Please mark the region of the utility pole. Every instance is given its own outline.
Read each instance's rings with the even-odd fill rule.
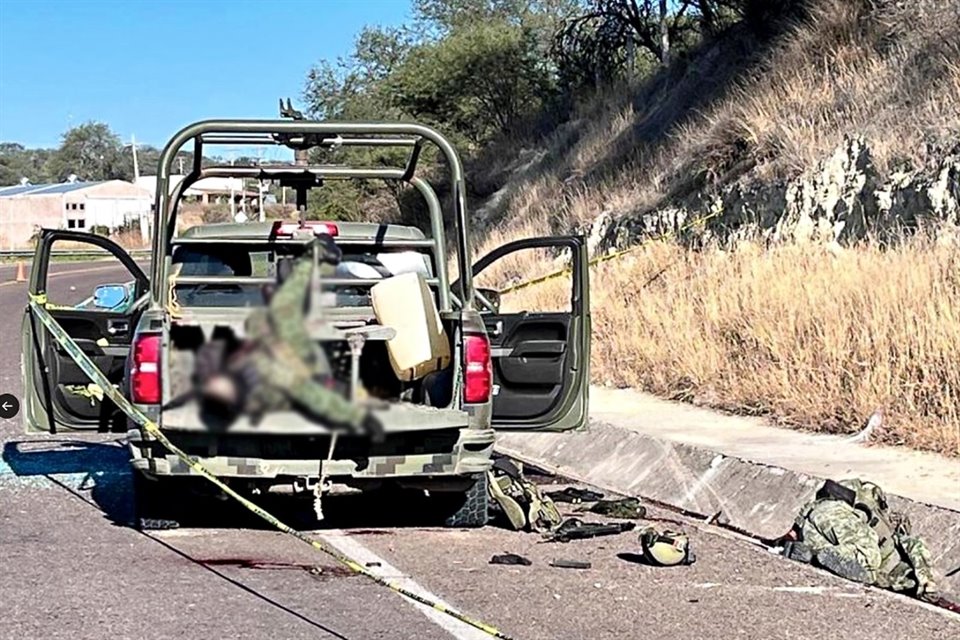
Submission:
[[[259,198],[258,219],[261,223],[265,221],[264,200],[264,182],[262,179],[258,179],[258,194]],[[263,160],[263,154],[264,152],[263,147],[258,147],[257,152],[258,166],[262,168]]]
[[[134,174],[135,182],[139,180],[140,175],[139,170],[137,149],[136,142],[134,134],[131,134],[131,145],[133,158],[133,162]]]
[[[134,184],[139,182],[140,175],[138,157],[137,145],[135,135],[131,133],[131,141],[129,145],[124,145],[130,147],[132,152],[134,179]],[[145,243],[149,236],[149,229],[146,211],[140,210],[137,217],[138,217],[141,239]]]
[[[237,215],[235,197],[235,193],[234,186],[235,178],[229,178],[230,190],[230,196],[231,218],[237,221]],[[234,158],[231,152],[230,165],[233,166],[234,164]]]

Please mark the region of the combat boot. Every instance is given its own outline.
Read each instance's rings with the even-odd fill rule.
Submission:
[[[839,576],[858,583],[869,584],[872,582],[870,572],[857,560],[839,553],[835,548],[829,547],[818,551],[815,556],[815,564]]]

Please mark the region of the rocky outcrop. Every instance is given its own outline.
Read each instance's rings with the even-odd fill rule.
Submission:
[[[598,217],[590,230],[591,244],[598,249],[629,244],[642,238],[664,234],[678,234],[689,239],[729,241],[747,237],[776,242],[816,242],[846,245],[865,238],[884,239],[923,228],[960,226],[960,154],[947,154],[937,166],[882,175],[873,163],[868,145],[859,137],[849,137],[828,157],[795,179],[772,183],[759,182],[748,174],[713,197],[613,219],[609,212]]]

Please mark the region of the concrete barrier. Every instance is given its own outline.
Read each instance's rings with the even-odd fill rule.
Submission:
[[[496,448],[502,453],[586,483],[611,491],[646,498],[707,517],[716,516],[718,522],[764,539],[777,538],[789,530],[801,506],[812,497],[825,479],[757,461],[743,459],[703,447],[655,437],[595,420],[587,431],[570,433],[501,433]],[[891,494],[891,507],[909,514],[915,533],[927,540],[940,575],[942,590],[954,600],[960,599],[960,571],[945,579],[942,575],[960,567],[960,512]]]

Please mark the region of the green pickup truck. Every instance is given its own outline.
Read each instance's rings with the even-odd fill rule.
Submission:
[[[317,493],[319,479],[364,490],[393,486],[428,490],[449,526],[481,526],[487,521],[488,477],[497,430],[564,430],[582,427],[587,421],[590,342],[588,271],[585,243],[579,236],[532,238],[512,242],[473,262],[462,163],[449,141],[432,128],[412,123],[323,122],[296,120],[205,120],[184,128],[165,146],[159,162],[149,272],[109,238],[73,230],[47,229],[40,234],[29,285],[30,294],[46,300],[51,247],[59,241],[92,246],[112,254],[130,275],[97,288],[81,305],[63,306],[47,300],[47,309],[111,380],[181,448],[238,490],[264,491],[280,486]],[[224,430],[208,425],[188,391],[199,347],[219,337],[242,335],[245,317],[262,302],[261,287],[276,280],[277,262],[302,255],[317,233],[331,235],[344,255],[334,276],[323,279],[331,297],[323,316],[334,329],[321,336],[338,376],[361,385],[387,433],[381,442],[358,436],[334,437],[326,427],[292,411],[271,413],[256,425],[239,419]],[[102,397],[67,392],[90,382],[27,309],[23,323],[24,419],[28,430],[126,431],[142,518],[155,516],[170,488],[202,479]],[[295,189],[299,210],[305,211],[307,192],[333,180],[375,179],[408,183],[425,199],[430,228],[378,223],[289,220],[198,225],[178,234],[176,222],[185,191],[198,181],[210,177],[261,180]],[[388,339],[372,339],[380,322],[370,298],[376,284],[412,274],[427,287],[421,315],[438,317],[447,357],[424,375],[398,376],[390,361]],[[474,278],[501,258],[525,250],[566,251],[571,257],[570,308],[563,312],[500,312],[496,291],[475,288]],[[332,147],[406,147],[410,157],[403,168],[310,165],[305,151]],[[201,166],[204,148],[208,145],[279,145],[297,152],[294,163],[263,166]],[[434,144],[449,171],[450,211],[444,212],[433,186],[417,174],[418,159],[425,144]],[[189,144],[197,162],[179,184],[171,184],[174,159]],[[372,337],[364,343],[355,372],[347,338],[358,330]]]

